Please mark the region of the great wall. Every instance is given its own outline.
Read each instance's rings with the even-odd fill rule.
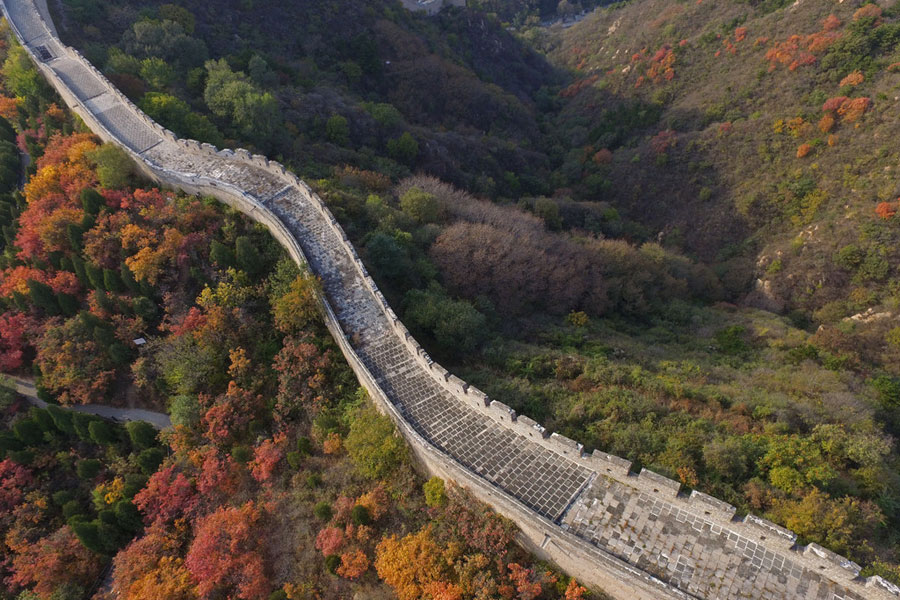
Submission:
[[[645,469],[633,474],[629,461],[597,451],[587,455],[580,444],[551,432],[464,382],[430,359],[388,305],[341,228],[319,197],[303,182],[279,164],[241,150],[218,150],[210,145],[179,138],[150,119],[75,50],[60,42],[42,0],[2,0],[3,10],[17,37],[61,97],[101,139],[123,146],[146,176],[164,186],[191,193],[213,196],[267,226],[298,264],[306,264],[322,281],[326,323],[350,365],[380,410],[392,418],[423,470],[457,483],[519,525],[521,543],[540,557],[551,560],[576,578],[621,600],[714,599],[762,598],[767,599],[898,600],[900,589],[878,576],[860,577],[860,566],[815,544],[798,546],[796,534],[755,516],[737,517],[734,507],[697,491],[682,493],[680,484]]]

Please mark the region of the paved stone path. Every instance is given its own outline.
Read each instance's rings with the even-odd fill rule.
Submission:
[[[558,437],[528,437],[538,429],[520,416],[516,431],[470,404],[465,391],[457,393],[408,344],[389,311],[382,308],[383,298],[367,281],[352,248],[310,194],[261,159],[178,142],[154,127],[81,57],[61,45],[42,22],[31,0],[2,0],[19,35],[46,70],[49,79],[72,106],[93,115],[106,137],[116,139],[156,172],[171,174],[171,181],[204,181],[214,188],[237,190],[254,206],[274,213],[302,248],[312,271],[321,277],[325,295],[351,345],[384,394],[411,427],[429,443],[493,487],[486,486],[532,510],[534,520],[553,522],[560,535],[574,534],[595,555],[585,551],[584,560],[598,569],[625,563],[655,577],[658,594],[641,598],[795,598],[833,600],[895,599],[900,592],[879,578],[859,579],[859,567],[820,548],[795,546],[795,536],[759,519],[732,519],[734,508],[701,495],[677,496],[678,484],[651,473],[629,474],[621,459],[583,459],[580,446],[564,444]],[[600,468],[606,460],[618,470]]]
[[[65,407],[69,410],[95,415],[119,422],[140,421],[146,421],[159,430],[164,429],[172,425],[169,415],[143,409],[119,408],[94,404]],[[45,408],[49,405],[39,398],[33,380],[16,376],[7,376],[15,385],[16,391],[23,396],[33,405],[41,408]]]

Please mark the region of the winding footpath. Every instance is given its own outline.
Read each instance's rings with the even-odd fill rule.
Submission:
[[[158,430],[164,429],[171,426],[171,421],[169,415],[143,409],[131,408],[120,408],[102,405],[88,404],[87,405],[67,406],[67,410],[95,415],[118,422],[145,421]],[[40,408],[46,408],[49,404],[39,398],[34,382],[30,379],[18,376],[6,376],[14,384],[17,393],[27,399],[29,403]]]
[[[685,599],[790,598],[833,600],[897,600],[900,590],[878,577],[860,578],[859,566],[816,545],[798,546],[795,534],[757,517],[736,518],[734,507],[700,493],[680,493],[680,484],[646,470],[636,475],[625,460],[599,452],[584,455],[580,444],[548,431],[452,375],[431,360],[391,310],[332,215],[308,186],[276,163],[243,151],[218,150],[207,144],[177,138],[144,115],[77,52],[61,43],[32,0],[2,0],[4,11],[18,37],[50,83],[98,136],[125,148],[145,175],[165,186],[196,194],[212,195],[265,225],[299,264],[305,263],[322,280],[326,323],[352,368],[379,408],[393,419],[424,471],[455,481],[517,523],[523,545],[588,584],[600,587],[615,598],[633,600]]]

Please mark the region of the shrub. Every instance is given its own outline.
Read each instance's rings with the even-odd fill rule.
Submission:
[[[312,454],[313,446],[312,441],[308,437],[302,436],[297,439],[297,452],[303,456],[308,456]]]
[[[438,477],[432,477],[423,485],[423,489],[427,506],[434,508],[442,507],[447,504],[448,500],[445,488],[444,481]]]
[[[99,473],[103,463],[96,459],[82,459],[76,465],[76,473],[80,479],[90,480],[95,478]]]
[[[157,431],[154,427],[145,421],[132,421],[124,425],[127,431],[133,447],[138,450],[150,448],[156,444]]]
[[[91,440],[97,444],[103,446],[108,446],[118,442],[118,437],[114,428],[104,421],[100,420],[95,420],[89,424],[88,429]]]
[[[332,554],[325,557],[325,566],[329,573],[337,575],[337,570],[341,564],[341,560],[340,555]]]
[[[367,508],[361,505],[356,505],[351,510],[351,519],[355,525],[369,525],[372,521],[371,516]]]
[[[363,476],[373,479],[385,478],[405,460],[405,445],[394,433],[394,427],[390,419],[367,407],[357,410],[353,417],[349,432],[345,441],[345,446],[356,467]]]
[[[165,455],[162,449],[157,447],[144,450],[138,455],[137,462],[142,472],[148,476],[153,474],[163,462]]]
[[[330,521],[333,515],[333,511],[330,503],[325,501],[321,501],[315,505],[313,512],[316,517],[317,518],[325,522]]]

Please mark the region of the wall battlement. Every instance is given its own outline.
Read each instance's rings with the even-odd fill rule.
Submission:
[[[581,444],[544,427],[470,385],[433,361],[393,312],[342,229],[319,196],[281,164],[243,149],[228,150],[194,140],[183,140],[149,118],[74,49],[62,45],[29,0],[3,0],[3,9],[15,32],[49,82],[100,138],[123,146],[145,175],[161,184],[196,194],[212,195],[268,227],[297,263],[306,264],[323,279],[325,322],[360,381],[382,411],[391,417],[425,470],[458,483],[520,525],[522,544],[589,584],[600,586],[616,598],[646,600],[701,598],[822,598],[848,600],[898,600],[900,589],[879,577],[859,577],[860,566],[815,544],[798,547],[796,534],[754,515],[738,518],[734,506],[697,491],[683,493],[679,483],[646,469],[633,474],[630,461],[599,451],[586,455]],[[44,62],[35,52],[40,45],[52,56]]]

